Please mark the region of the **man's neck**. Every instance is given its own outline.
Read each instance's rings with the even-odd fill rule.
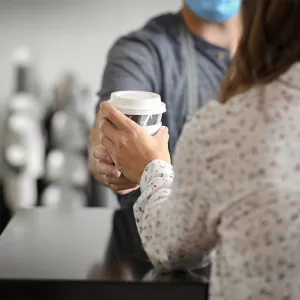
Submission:
[[[210,22],[201,18],[197,17],[185,4],[182,11],[182,13],[185,24],[190,31],[194,34],[202,38],[208,42],[219,47],[229,50],[233,56],[236,51],[241,33],[241,21],[240,14],[227,21],[223,23],[218,23]]]

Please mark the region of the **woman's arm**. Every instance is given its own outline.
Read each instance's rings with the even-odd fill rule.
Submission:
[[[178,143],[174,159],[175,165],[175,176],[171,165],[159,160],[154,160],[146,167],[141,180],[141,188],[142,194],[134,206],[134,211],[139,232],[145,249],[150,259],[157,268],[168,269],[174,269],[200,260],[203,254],[215,245],[217,236],[214,228],[209,228],[209,215],[211,202],[215,202],[216,193],[210,182],[205,179],[205,172],[210,168],[208,156],[211,154],[210,145],[205,138],[208,134],[201,135],[201,131],[205,130],[205,125],[200,127],[200,119],[196,118],[186,126]]]
[[[216,232],[216,217],[211,214],[211,206],[215,205],[217,197],[214,184],[216,184],[215,175],[210,172],[212,160],[221,159],[220,130],[223,125],[219,110],[215,108],[216,102],[207,105],[190,123],[186,125],[178,144],[174,159],[175,163],[175,180],[168,152],[168,137],[167,130],[162,128],[154,137],[150,136],[141,127],[125,116],[119,111],[108,103],[104,102],[101,107],[102,120],[100,127],[102,134],[102,144],[110,154],[115,164],[122,173],[133,182],[141,183],[142,194],[135,206],[135,212],[136,220],[145,250],[156,267],[163,268],[175,268],[183,265],[186,267],[189,262],[194,263],[202,257],[203,253],[209,250],[215,245],[217,237]]]

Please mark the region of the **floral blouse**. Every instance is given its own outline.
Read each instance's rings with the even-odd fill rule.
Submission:
[[[212,300],[226,299],[231,300],[258,300],[262,299],[299,300],[300,294],[300,64],[296,64],[277,80],[263,87],[258,87],[231,99],[224,105],[215,101],[210,103],[199,112],[191,122],[186,125],[178,144],[174,159],[174,171],[171,165],[159,160],[152,161],[146,168],[142,176],[141,187],[142,194],[134,206],[136,221],[142,242],[149,257],[156,267],[162,269],[171,269],[191,266],[200,260],[203,254],[213,250],[210,295]]]

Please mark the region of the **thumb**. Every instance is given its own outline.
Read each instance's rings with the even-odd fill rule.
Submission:
[[[154,136],[156,140],[167,143],[169,140],[169,131],[167,127],[163,126],[159,129],[159,130]]]

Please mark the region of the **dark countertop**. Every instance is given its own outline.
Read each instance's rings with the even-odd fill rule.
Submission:
[[[21,211],[17,213],[0,237],[0,299],[2,290],[10,291],[11,296],[22,291],[22,299],[34,299],[33,293],[40,289],[44,290],[51,285],[50,291],[58,289],[55,299],[66,299],[72,294],[73,299],[80,299],[81,293],[86,300],[87,295],[109,295],[109,299],[113,299],[115,293],[125,292],[130,289],[132,293],[140,296],[139,291],[149,289],[154,292],[153,287],[162,296],[168,289],[168,295],[174,293],[174,298],[179,299],[179,285],[183,284],[185,293],[198,291],[198,300],[207,290],[207,285],[200,282],[203,278],[193,276],[189,273],[184,271],[167,274],[158,274],[152,270],[152,266],[143,249],[136,229],[132,209],[113,211],[115,210],[90,208],[67,211],[51,209],[37,208],[31,210]],[[147,273],[151,283],[143,281]],[[118,286],[117,290],[110,285]],[[49,299],[53,299],[48,293]],[[151,292],[146,294],[150,296]]]
[[[39,208],[31,210],[25,211],[20,211],[12,220],[4,231],[0,238],[0,278],[13,279],[22,278],[39,279],[37,278],[50,279],[86,279],[90,270],[92,269],[94,265],[104,260],[105,253],[111,232],[111,227],[114,210],[92,209],[75,210],[71,212],[67,212]]]

